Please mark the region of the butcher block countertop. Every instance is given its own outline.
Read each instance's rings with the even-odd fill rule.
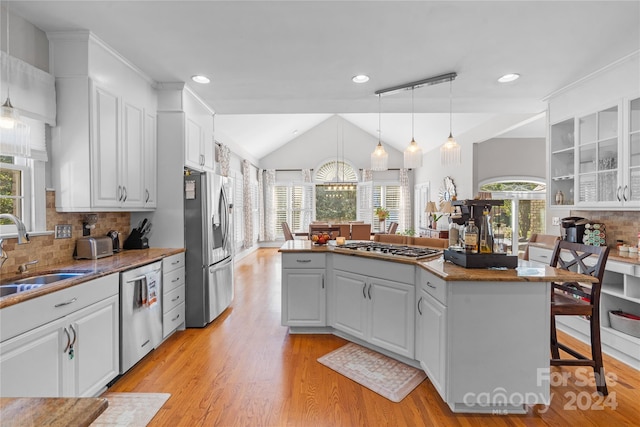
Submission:
[[[0,424],[4,427],[38,427],[42,426],[57,427],[82,427],[89,426],[108,406],[107,398],[0,398]]]
[[[48,294],[92,280],[100,277],[134,268],[157,261],[169,256],[183,252],[182,248],[175,249],[169,248],[150,248],[139,250],[127,250],[117,253],[112,256],[94,260],[75,260],[65,263],[48,266],[42,269],[32,268],[27,273],[10,277],[2,277],[2,284],[9,283],[15,280],[49,273],[68,272],[80,272],[87,273],[80,276],[44,285],[38,288],[9,295],[0,298],[0,309],[37,297]]]
[[[547,282],[551,281],[562,282],[576,281],[585,282],[594,282],[598,279],[591,276],[558,269],[538,263],[520,260],[518,269],[481,269],[461,267],[449,262],[444,262],[440,254],[425,260],[415,260],[408,258],[392,258],[372,252],[349,250],[342,250],[337,246],[331,244],[318,246],[307,240],[289,240],[279,250],[283,253],[337,253],[345,255],[371,258],[394,262],[416,265],[439,276],[446,281],[491,281],[514,282]]]

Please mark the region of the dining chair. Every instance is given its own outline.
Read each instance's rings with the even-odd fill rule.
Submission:
[[[290,240],[294,240],[294,237],[287,222],[282,222],[281,224],[284,235],[286,241]]]
[[[371,224],[355,223],[351,223],[351,240],[371,240]]]
[[[387,234],[395,234],[398,227],[398,223],[396,222],[391,222],[388,228]]]
[[[344,237],[345,237],[346,240],[350,240],[351,229],[351,225],[347,223],[342,223],[338,224],[333,224],[340,229],[337,235]]]
[[[550,266],[561,269],[575,271],[596,277],[598,281],[592,284],[574,282],[558,283],[552,283],[551,304],[551,366],[588,366],[593,367],[597,392],[605,396],[608,394],[601,350],[600,321],[600,296],[606,261],[609,254],[609,248],[605,246],[593,246],[558,240],[553,251]],[[589,321],[591,354],[590,358],[567,346],[558,342],[556,328],[556,316],[586,316]],[[561,358],[559,350],[562,350],[574,358]]]

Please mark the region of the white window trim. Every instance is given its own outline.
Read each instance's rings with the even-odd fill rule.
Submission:
[[[25,225],[28,232],[33,234],[46,232],[46,202],[45,179],[45,162],[41,161],[16,157],[16,164],[2,164],[2,168],[13,169],[19,169],[23,171],[23,192],[24,196],[23,211],[23,218],[20,218]],[[17,237],[17,231],[15,225],[0,225],[0,236],[7,238]]]

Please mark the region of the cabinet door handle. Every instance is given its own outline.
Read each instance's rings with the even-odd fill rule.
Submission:
[[[363,291],[363,297],[366,299],[367,298],[366,291],[367,284],[365,283],[364,282],[362,293]]]
[[[74,303],[78,299],[74,297],[72,299],[62,303],[59,303],[53,306],[56,308],[68,305]]]
[[[422,315],[423,314],[421,310],[421,304],[423,297],[420,297],[417,304],[417,309],[420,315]]]
[[[171,300],[171,302],[175,302],[175,301],[179,300],[180,296],[179,295],[177,296]]]
[[[325,287],[325,279],[323,274],[322,279],[322,289],[326,288]]]
[[[436,286],[433,285],[429,282],[427,282],[427,285],[429,288],[436,289]]]
[[[118,201],[122,201],[122,186],[119,185],[118,188],[117,193],[117,197]]]
[[[627,194],[628,189],[629,189],[628,185],[625,185],[622,193],[624,201],[628,201]],[[629,195],[630,197],[630,194]]]
[[[171,282],[174,283],[180,280],[181,278],[179,277],[174,278]]]
[[[174,318],[170,320],[173,322],[180,318],[180,314],[177,314],[178,315]]]
[[[75,345],[77,338],[77,334],[75,329],[74,329],[73,325],[70,325],[69,327],[73,333],[73,339],[70,345],[70,349],[71,348]]]
[[[181,261],[179,260],[172,262],[171,265],[175,265],[180,264]]]
[[[126,202],[128,194],[127,193],[126,186],[123,186],[123,190],[124,196],[123,202]]]
[[[619,186],[616,191],[616,195],[617,199],[619,202],[623,200],[621,200],[620,192],[622,188],[623,187]]]
[[[370,284],[368,288],[368,296],[370,300],[372,299],[371,295],[371,291],[372,285]]]
[[[63,352],[63,353],[67,353],[71,345],[71,338],[69,332],[65,326],[64,328],[64,332],[67,338],[67,343]]]
[[[145,199],[145,203],[148,203],[150,196],[150,191],[149,193],[148,189],[145,189],[146,198]]]
[[[301,263],[307,263],[311,262],[311,259],[297,259],[296,262]]]

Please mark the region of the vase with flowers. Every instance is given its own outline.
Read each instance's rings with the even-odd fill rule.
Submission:
[[[375,215],[377,216],[380,223],[380,230],[382,231],[386,230],[385,224],[385,220],[388,218],[389,214],[389,210],[383,207],[377,207],[375,211]]]

